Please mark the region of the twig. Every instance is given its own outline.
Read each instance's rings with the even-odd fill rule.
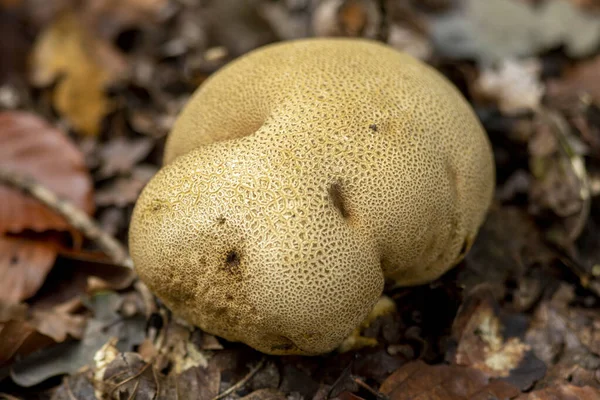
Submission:
[[[264,356],[255,367],[250,370],[250,372],[234,385],[218,395],[211,400],[218,400],[225,397],[230,394],[238,390],[242,387],[262,368],[265,363],[266,359]]]
[[[110,395],[112,395],[118,388],[135,379],[141,376],[153,363],[153,361],[149,363],[148,363],[141,368],[140,369],[140,370],[133,375],[117,383],[110,391]]]
[[[67,222],[80,231],[88,238],[96,243],[112,260],[116,264],[130,268],[133,268],[133,263],[124,247],[115,239],[100,228],[97,223],[84,212],[67,200],[58,196],[46,187],[29,176],[25,176],[0,168],[0,183],[21,191],[34,198],[60,215],[67,220]]]
[[[352,376],[352,380],[359,386],[366,390],[372,394],[378,399],[383,400],[388,400],[388,396],[372,388],[359,378],[355,376]]]

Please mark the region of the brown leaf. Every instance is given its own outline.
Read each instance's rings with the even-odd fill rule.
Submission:
[[[93,184],[80,152],[64,134],[33,114],[21,112],[2,112],[0,116],[0,167],[16,173],[30,176],[58,195],[70,200],[76,206],[90,214],[94,211],[92,196]],[[71,228],[64,219],[35,200],[12,189],[0,187],[0,235],[7,232],[18,233],[28,229],[40,232],[51,230],[63,231]]]
[[[600,390],[589,386],[580,387],[572,385],[566,384],[565,385],[549,387],[529,393],[519,395],[515,400],[597,400],[600,396]]]
[[[145,363],[137,353],[128,352],[118,354],[114,361],[110,362],[104,371],[102,378],[102,392],[106,395],[106,398],[124,399],[133,398],[150,399],[155,398],[159,384],[153,373],[152,365]]]
[[[11,302],[18,302],[26,299],[34,295],[44,282],[54,263],[57,253],[57,249],[54,244],[45,242],[38,242],[17,238],[0,237],[0,301]]]
[[[458,313],[453,328],[453,336],[458,342],[458,347],[454,358],[456,363],[460,365],[469,366],[482,371],[491,377],[508,377],[511,370],[516,369],[524,358],[530,347],[516,338],[505,339],[502,333],[503,327],[498,316],[498,307],[492,294],[486,287],[481,286],[474,289],[472,294],[467,298]]]
[[[480,399],[499,398],[510,398],[517,395],[520,391],[507,383],[498,381],[491,383],[484,373],[475,369],[458,366],[438,365],[428,365],[421,361],[414,361],[406,364],[392,374],[381,386],[379,392],[389,396],[391,400],[399,400],[420,398],[434,400],[442,400],[451,399],[456,400],[482,398]]]
[[[105,93],[106,87],[124,72],[125,65],[121,55],[108,43],[95,38],[80,21],[74,13],[65,13],[54,21],[38,38],[33,49],[31,79],[35,85],[44,86],[54,82],[60,75],[61,79],[53,93],[53,103],[57,110],[68,119],[77,132],[87,135],[98,135],[100,128],[100,124],[105,115],[111,110],[112,105]]]
[[[26,304],[17,304],[0,302],[0,365],[3,365],[13,359],[16,355],[24,356],[51,344],[65,341],[68,337],[81,338],[85,324],[85,318],[81,316],[70,314],[76,304],[72,301],[48,310],[30,310]]]
[[[600,55],[588,61],[578,63],[571,69],[560,79],[554,79],[548,82],[547,87],[547,96],[552,104],[572,104],[585,96],[589,96],[596,104],[600,104]]]
[[[581,385],[599,385],[594,375],[600,367],[598,339],[600,323],[600,316],[596,310],[569,306],[575,297],[574,288],[563,283],[553,296],[551,300],[542,302],[535,311],[529,328],[526,334],[526,340],[531,346],[536,356],[551,366],[543,380],[538,384],[555,384],[559,382]]]

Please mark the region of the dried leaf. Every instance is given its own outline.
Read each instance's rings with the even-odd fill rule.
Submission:
[[[479,77],[474,83],[474,89],[479,94],[492,99],[496,101],[500,110],[506,114],[517,114],[522,112],[533,111],[539,107],[545,88],[540,81],[541,66],[538,60],[532,59],[519,61],[517,60],[505,59],[497,69],[484,69]]]
[[[515,400],[595,400],[600,399],[600,391],[599,389],[586,386],[582,387],[566,384],[567,385],[555,386],[546,388],[529,393],[519,395]]]
[[[49,125],[44,121],[32,114],[21,112],[2,112],[0,116],[0,166],[9,171],[30,176],[60,196],[70,200],[73,204],[90,214],[95,210],[92,199],[92,180],[86,168],[82,154],[63,133]],[[71,228],[64,219],[36,201],[14,190],[0,187],[0,235],[7,232],[18,233],[28,229],[40,232],[51,230],[63,231]]]
[[[519,391],[508,383],[500,382],[490,382],[484,373],[475,369],[457,366],[439,365],[428,365],[421,361],[414,361],[406,364],[392,374],[381,386],[379,392],[389,396],[390,400],[405,400],[419,398],[435,400],[442,400],[451,399],[456,400],[501,398],[510,398],[517,395]]]
[[[43,284],[54,263],[57,253],[57,249],[54,244],[45,242],[36,242],[18,238],[0,237],[0,301],[11,302],[18,302],[26,299],[34,295]]]
[[[566,73],[564,77],[550,80],[547,85],[547,95],[551,104],[557,104],[566,103],[571,104],[587,97],[591,98],[596,104],[600,105],[600,55],[594,58],[577,64]]]
[[[455,362],[460,365],[469,366],[482,371],[491,377],[508,377],[511,370],[516,369],[523,360],[530,347],[516,338],[505,339],[502,334],[503,327],[497,314],[498,308],[492,293],[484,287],[477,287],[465,301],[456,318],[453,330],[453,336],[458,342],[458,347],[455,356]]]
[[[71,313],[73,307],[73,303],[67,303],[49,310],[28,310],[28,306],[24,304],[0,303],[0,366],[12,360],[16,355],[25,356],[50,344],[64,342],[68,337],[81,338],[85,324],[85,318]]]
[[[81,153],[68,139],[65,135],[34,115],[22,112],[2,112],[0,116],[0,167],[10,172],[25,176],[30,176],[60,196],[70,200],[77,206],[88,213],[92,213],[94,208],[92,200],[92,182]],[[11,301],[20,301],[30,297],[37,292],[54,263],[57,247],[50,241],[41,242],[27,241],[23,239],[0,237],[0,275],[5,277],[0,285],[0,299]],[[74,230],[62,217],[32,198],[13,189],[0,186],[0,235],[8,232],[17,233],[27,230],[42,232],[52,230],[59,231]],[[56,154],[62,155],[57,159]]]
[[[98,135],[100,128],[100,124],[105,115],[111,110],[112,106],[105,92],[107,86],[123,73],[125,66],[120,54],[109,44],[93,37],[74,13],[65,13],[50,25],[38,38],[33,49],[31,79],[35,85],[44,86],[54,82],[58,77],[62,77],[54,90],[53,99],[54,105],[59,112],[67,118],[77,132],[87,135]]]
[[[588,310],[575,307],[569,305],[575,297],[574,289],[571,285],[562,284],[550,300],[542,302],[535,311],[530,327],[526,334],[526,340],[531,346],[537,357],[552,366],[544,379],[548,384],[554,384],[561,381],[565,383],[584,384],[598,384],[594,375],[594,370],[600,370],[600,348],[598,344],[600,321],[600,316],[596,310]]]
[[[124,318],[117,313],[120,303],[120,296],[115,293],[106,292],[92,297],[90,306],[94,312],[94,317],[88,321],[81,341],[71,342],[64,342],[54,346],[46,348],[17,361],[11,367],[10,373],[13,380],[22,387],[29,387],[35,385],[51,377],[67,373],[73,373],[83,367],[92,363],[96,352],[112,338],[116,338],[118,350],[122,352],[131,351],[132,347],[142,342],[146,320],[143,316],[137,315],[133,317]]]
[[[115,359],[105,367],[101,382],[96,384],[102,388],[96,394],[101,394],[100,398],[106,398],[127,399],[131,398],[152,399],[157,397],[157,391],[159,383],[155,378],[151,364],[145,363],[137,353],[128,352],[118,354]]]

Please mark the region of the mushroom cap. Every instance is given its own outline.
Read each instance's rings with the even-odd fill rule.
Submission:
[[[130,251],[140,278],[175,312],[206,331],[272,354],[318,354],[333,350],[366,317],[382,291],[385,278],[404,286],[431,282],[462,259],[470,247],[489,207],[495,182],[493,160],[490,143],[468,103],[452,85],[434,69],[409,56],[372,41],[352,39],[307,39],[266,46],[239,58],[212,75],[194,95],[181,114],[166,144],[165,165],[146,187],[135,206],[130,233]]]

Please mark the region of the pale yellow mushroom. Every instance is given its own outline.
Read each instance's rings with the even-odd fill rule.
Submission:
[[[409,56],[372,41],[344,39],[310,39],[270,45],[247,54],[219,70],[202,85],[182,112],[166,144],[165,165],[145,188],[134,210],[130,234],[130,250],[139,276],[172,311],[206,331],[272,354],[317,354],[332,351],[363,321],[381,294],[385,279],[404,285],[421,284],[435,279],[461,260],[470,247],[491,201],[494,184],[494,168],[490,144],[470,106],[454,87],[434,69]]]

